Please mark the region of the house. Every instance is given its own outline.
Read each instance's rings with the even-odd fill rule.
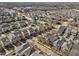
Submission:
[[[64,31],[66,32],[62,35],[67,38],[68,38],[71,32],[71,30],[72,29],[68,28]]]
[[[24,20],[20,20],[22,21],[18,21],[21,27],[26,27],[28,24],[29,23]]]
[[[38,31],[39,33],[39,26],[38,26],[34,24],[32,24],[31,27],[31,29],[32,27],[36,34],[37,34]]]
[[[19,29],[19,27],[17,23],[18,22],[11,22],[12,28],[15,29]]]
[[[5,46],[9,44],[10,44],[10,40],[5,36],[7,35],[2,34],[0,38],[1,41],[3,46]]]
[[[16,37],[21,39],[22,37],[22,35],[21,30],[15,30],[17,31],[13,31],[15,32],[13,33]]]
[[[2,32],[7,32],[12,30],[13,29],[11,25],[7,23],[3,24],[2,25]]]
[[[54,48],[58,50],[58,44],[59,40],[57,38],[57,40],[53,42],[53,46],[56,47]]]
[[[64,42],[64,40],[59,40],[57,44],[57,48],[56,46],[57,50],[60,50],[62,45]]]
[[[61,50],[64,51],[68,51],[68,49],[67,42],[64,42],[61,47]]]
[[[29,37],[30,33],[29,30],[25,29],[22,30],[23,36],[25,38]]]
[[[77,30],[73,29],[71,30],[71,34],[76,36],[77,32]]]
[[[10,34],[9,32],[8,39],[9,39],[11,43],[16,41],[16,37],[13,33],[13,32],[12,30]]]
[[[20,40],[24,37],[23,36],[20,30],[15,30],[17,31],[12,31],[10,35],[9,33],[8,39],[9,38],[11,42],[16,42],[14,41]]]
[[[74,39],[73,43],[75,44],[79,44],[79,39]]]
[[[65,41],[65,38],[63,37],[59,37],[58,40],[56,48],[58,50],[60,50],[62,45]]]
[[[26,43],[26,39],[28,38],[25,37],[29,37],[27,33],[28,33],[28,31],[24,32],[22,28],[21,31],[20,29],[18,35],[19,33],[18,38],[22,43]],[[26,30],[26,29],[25,28],[25,30]]]
[[[72,25],[79,26],[79,19],[78,18],[74,18],[74,20],[70,22]]]
[[[70,37],[68,39],[72,41],[74,40],[75,36],[74,35],[70,35]]]
[[[31,52],[32,49],[28,43],[25,43],[15,49],[15,51],[17,56],[29,56]]]
[[[6,54],[6,52],[4,48],[2,47],[0,47],[0,56],[2,56]]]
[[[63,35],[63,34],[66,29],[64,26],[60,26],[59,30],[58,31],[59,35]]]
[[[63,52],[67,52],[71,51],[72,45],[72,43],[70,42],[64,42],[61,47],[61,49]]]
[[[32,35],[35,33],[34,28],[31,27],[27,30],[29,30],[31,36]]]
[[[47,37],[46,39],[46,43],[48,43],[52,45],[54,44],[52,43],[58,39],[58,37],[56,36],[52,36],[54,35]]]
[[[4,47],[5,49],[9,51],[14,50],[14,46],[10,43]]]

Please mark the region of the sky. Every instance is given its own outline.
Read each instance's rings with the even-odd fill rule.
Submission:
[[[0,0],[0,2],[79,2],[79,0]]]

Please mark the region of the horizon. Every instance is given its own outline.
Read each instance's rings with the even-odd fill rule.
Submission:
[[[79,2],[79,0],[0,0],[0,2]]]

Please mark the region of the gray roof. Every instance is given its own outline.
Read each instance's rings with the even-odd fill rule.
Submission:
[[[63,26],[61,26],[58,31],[59,34],[63,34],[63,32],[64,32],[66,28]]]
[[[64,36],[63,34],[64,37],[68,37],[71,32],[71,30],[72,29],[68,28],[65,30]]]
[[[22,56],[20,55],[26,54],[24,55],[29,55],[31,51],[30,47],[28,43],[26,43],[20,46],[15,49],[17,55]]]
[[[54,36],[50,36],[47,38],[50,44],[54,44],[52,43],[57,40],[58,37]]]

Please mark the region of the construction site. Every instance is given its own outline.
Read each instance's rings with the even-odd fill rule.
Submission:
[[[3,2],[5,3],[0,2],[0,56],[79,56],[79,3],[72,2],[70,3],[60,3],[50,2],[46,3],[48,2],[43,3],[41,2],[42,3],[36,2],[18,2],[20,3],[16,2],[15,3],[13,2]]]

